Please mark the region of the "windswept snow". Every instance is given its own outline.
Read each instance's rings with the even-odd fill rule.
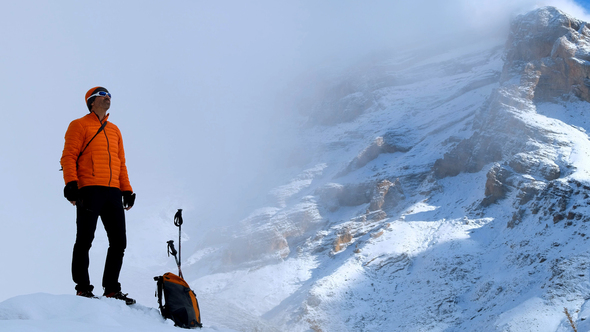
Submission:
[[[89,299],[71,295],[54,295],[41,293],[13,297],[0,304],[0,331],[34,332],[38,331],[51,332],[77,332],[81,331],[96,332],[112,331],[119,332],[141,331],[145,332],[158,331],[179,331],[170,320],[164,320],[157,309],[138,304],[127,306],[123,301],[111,299]],[[202,331],[210,331],[229,332],[236,331],[222,326],[213,326],[206,324]]]

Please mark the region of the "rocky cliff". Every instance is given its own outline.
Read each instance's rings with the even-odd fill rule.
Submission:
[[[421,48],[392,54],[386,58],[349,69],[300,105],[309,121],[301,136],[310,164],[269,194],[269,204],[224,233],[229,241],[202,246],[192,261],[217,261],[206,270],[197,263],[189,268],[205,297],[226,301],[234,306],[260,304],[252,313],[278,330],[313,331],[555,331],[569,326],[562,308],[569,308],[575,323],[590,329],[586,320],[590,315],[586,302],[590,297],[590,252],[587,247],[590,236],[586,221],[590,220],[590,142],[587,135],[589,90],[590,26],[550,6],[516,17],[506,41],[440,49]],[[257,287],[248,300],[238,301],[230,296],[246,282]]]

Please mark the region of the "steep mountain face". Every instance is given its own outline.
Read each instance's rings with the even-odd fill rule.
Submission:
[[[310,163],[289,181],[269,193],[269,206],[258,209],[231,230],[219,230],[224,236],[210,236],[190,259],[184,274],[192,276],[206,315],[208,306],[228,308],[226,313],[215,313],[233,329],[273,331],[566,331],[570,324],[563,310],[567,308],[579,330],[590,330],[590,253],[588,249],[590,210],[590,142],[587,135],[590,94],[590,26],[548,6],[515,18],[507,41],[438,50],[423,49],[408,51],[350,70],[300,103],[310,122],[303,130],[302,143]]]

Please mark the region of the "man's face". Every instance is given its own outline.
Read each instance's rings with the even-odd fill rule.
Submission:
[[[109,96],[96,96],[94,101],[92,105],[93,108],[102,108],[106,110],[107,110],[110,108],[111,100]]]

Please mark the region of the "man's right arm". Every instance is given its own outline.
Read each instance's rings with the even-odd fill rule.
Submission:
[[[81,151],[84,140],[84,133],[83,126],[77,121],[72,121],[66,131],[64,149],[62,153],[62,157],[60,161],[63,171],[64,180],[66,184],[64,188],[64,197],[74,205],[76,205],[78,189],[77,163],[80,151]]]
[[[60,162],[63,169],[64,180],[66,184],[73,181],[78,181],[77,170],[77,163],[84,139],[84,131],[82,125],[77,121],[72,121],[66,131],[64,148]]]

